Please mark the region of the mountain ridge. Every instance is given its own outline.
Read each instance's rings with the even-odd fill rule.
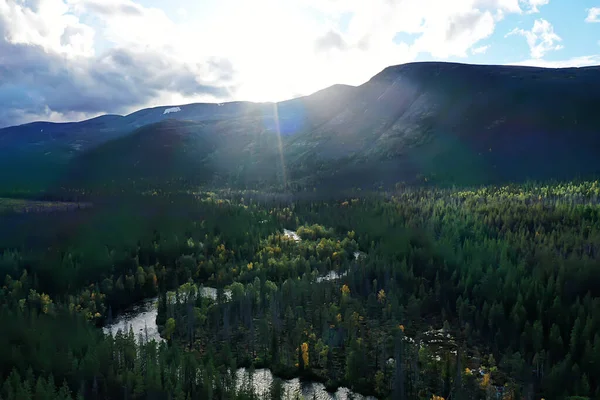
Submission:
[[[244,100],[238,100],[223,102],[202,102],[153,106],[140,109],[127,114],[117,114],[113,113],[103,114],[90,118],[78,121],[66,121],[62,122],[39,120],[0,128],[0,132],[14,128],[29,126],[36,124],[61,125],[65,125],[86,123],[107,117],[115,117],[124,118],[131,117],[140,113],[162,109],[196,106],[216,106],[246,104],[259,105],[268,105],[279,104],[305,98],[332,89],[340,87],[351,88],[355,89],[371,82],[380,80],[388,74],[402,72],[406,69],[424,67],[444,66],[447,67],[490,67],[499,69],[504,68],[514,70],[520,69],[524,70],[528,69],[534,71],[565,71],[600,70],[600,66],[562,67],[560,68],[518,65],[474,64],[454,62],[426,61],[421,61],[394,65],[383,68],[380,72],[374,75],[362,85],[355,86],[344,84],[333,84],[309,94],[276,102],[269,101],[265,102],[256,102]]]
[[[117,132],[109,126],[111,121],[123,122],[125,117],[106,116],[69,126],[70,132],[56,130],[53,141],[41,144],[30,138],[25,150],[38,147],[38,163],[41,148],[47,154],[55,143],[66,143],[72,147],[61,160],[65,176],[76,176],[68,170],[96,171],[97,182],[108,182],[142,177],[152,179],[152,161],[142,162],[134,170],[127,160],[137,145],[154,149],[155,156],[179,154],[184,158],[193,153],[200,161],[189,159],[189,165],[212,172],[197,179],[185,171],[185,164],[176,163],[167,167],[169,177],[187,176],[195,184],[226,184],[287,186],[291,183],[305,188],[314,185],[339,186],[390,185],[401,181],[471,184],[530,179],[566,179],[600,173],[600,163],[596,154],[600,146],[600,136],[596,133],[600,118],[595,111],[600,101],[600,67],[558,69],[514,66],[495,66],[454,63],[424,62],[387,67],[360,86],[334,85],[309,95],[276,103],[256,103],[240,102],[158,107],[133,112],[125,129]],[[125,172],[111,177],[101,171],[114,158]],[[154,128],[165,148],[154,148],[149,143]],[[180,141],[171,142],[167,133],[181,129]],[[0,153],[7,142],[0,129]],[[168,120],[187,120],[190,124],[174,124]],[[193,141],[211,144],[205,149]],[[68,183],[64,177],[55,182]],[[80,173],[78,183],[85,184]]]
[[[164,105],[148,107],[137,110],[127,114],[117,114],[111,113],[98,115],[94,117],[77,121],[53,121],[39,120],[0,128],[0,134],[5,130],[11,130],[15,128],[34,126],[52,126],[56,125],[61,126],[66,126],[76,124],[83,124],[111,118],[119,119],[128,118],[147,112],[160,110],[162,111],[173,108],[182,108],[205,106],[214,106],[221,107],[231,105],[244,105],[267,106],[275,104],[283,104],[323,93],[329,90],[336,90],[340,88],[356,88],[356,86],[341,84],[333,84],[329,86],[309,94],[275,102],[271,101],[263,102],[258,102],[242,100],[235,100],[223,102],[201,102],[178,104]]]

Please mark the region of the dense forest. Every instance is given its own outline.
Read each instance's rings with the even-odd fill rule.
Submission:
[[[382,399],[530,399],[595,398],[600,396],[600,182],[589,181],[577,183],[528,184],[462,189],[397,186],[395,191],[371,193],[357,191],[344,197],[283,196],[247,191],[149,191],[133,195],[85,199],[86,203],[0,201],[1,232],[0,291],[0,397],[4,399],[200,399],[285,398],[278,378],[267,395],[259,395],[251,386],[236,383],[236,368],[268,368],[278,377],[322,382],[330,390],[341,386]],[[100,329],[134,303],[158,296],[157,324],[165,341],[146,340],[132,331],[108,335]],[[203,286],[218,288],[216,298],[199,295]]]

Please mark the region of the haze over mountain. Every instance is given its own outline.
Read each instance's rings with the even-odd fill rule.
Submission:
[[[309,187],[321,185],[344,187],[423,182],[475,184],[532,179],[562,179],[593,175],[600,172],[598,127],[600,122],[596,109],[600,101],[600,67],[554,69],[427,62],[390,66],[359,87],[336,85],[308,96],[278,103],[241,102],[160,107],[142,110],[126,116],[108,115],[77,123],[60,124],[39,122],[0,130],[1,180],[3,188],[24,185],[47,189],[53,186],[104,186],[140,180],[161,184],[169,180],[182,179],[197,184],[261,187],[286,185]]]

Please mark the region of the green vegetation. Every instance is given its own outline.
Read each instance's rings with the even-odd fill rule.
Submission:
[[[330,389],[341,385],[383,399],[489,399],[501,394],[502,398],[594,398],[600,395],[600,262],[600,183],[589,182],[546,185],[532,184],[466,189],[403,188],[387,193],[357,193],[341,198],[293,198],[248,191],[161,191],[88,199],[95,204],[68,212],[21,213],[13,208],[3,210],[0,265],[0,397],[4,399],[129,398],[257,398],[251,388],[237,389],[234,372],[237,367],[270,368],[276,375],[323,382]],[[166,343],[136,341],[133,331],[107,337],[99,329],[132,303],[158,295],[158,324]],[[218,288],[216,299],[197,295],[200,285]],[[275,384],[269,398],[280,398],[280,389]],[[293,229],[300,238],[284,232]]]

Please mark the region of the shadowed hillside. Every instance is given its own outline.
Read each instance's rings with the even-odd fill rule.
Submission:
[[[235,133],[241,124],[248,123],[248,129],[253,130],[252,123],[260,123],[260,130],[267,132],[279,132],[283,135],[290,135],[303,131],[308,131],[321,125],[338,112],[347,102],[353,87],[344,85],[335,85],[311,95],[277,103],[260,103],[238,102],[211,104],[205,103],[158,107],[141,110],[126,116],[107,115],[76,123],[61,123],[37,122],[8,128],[0,129],[0,192],[21,189],[38,191],[43,190],[53,190],[58,186],[70,181],[64,177],[73,176],[68,171],[67,164],[84,153],[113,140],[125,145],[128,141],[119,142],[118,139],[136,133],[139,128],[165,121],[173,120],[212,123],[223,121],[236,121],[227,127],[217,124],[211,125],[218,131],[222,129],[232,129]]]
[[[277,172],[274,166],[280,162],[276,134],[265,129],[261,118],[235,120],[202,122],[167,120],[140,128],[131,134],[107,143],[77,157],[71,162],[71,168],[63,181],[65,186],[100,188],[115,182],[119,186],[124,183],[155,186],[165,182],[185,182],[206,183],[214,181],[228,184],[233,177],[238,178],[237,172],[244,170],[248,180],[256,179],[252,184],[256,184],[263,180],[275,181]]]
[[[533,179],[566,179],[599,174],[600,161],[596,155],[600,140],[596,131],[600,118],[594,111],[600,102],[600,67],[548,69],[526,67],[490,66],[429,62],[407,64],[387,68],[359,87],[336,85],[312,95],[275,104],[234,103],[193,105],[142,110],[126,117],[106,116],[75,124],[52,124],[52,129],[41,123],[0,130],[0,151],[11,155],[11,163],[29,164],[22,160],[34,159],[35,168],[20,169],[31,175],[37,170],[52,171],[39,159],[42,150],[49,166],[63,165],[66,170],[57,172],[52,183],[63,186],[103,186],[140,180],[158,183],[181,180],[195,184],[229,185],[245,187],[282,187],[284,183],[296,187],[326,186],[330,188],[363,187],[421,182],[445,184],[474,184]],[[73,140],[86,137],[85,145]],[[56,152],[52,146],[71,151]],[[25,130],[36,127],[35,134]]]
[[[600,69],[595,67],[575,69],[548,69],[521,67],[468,65],[443,63],[414,63],[387,68],[357,89],[352,103],[318,130],[294,138],[296,146],[316,149],[303,159],[340,160],[344,166],[340,173],[356,177],[361,172],[389,183],[402,180],[414,180],[418,174],[431,180],[461,183],[475,183],[534,178],[571,178],[580,174],[598,173],[600,164],[595,154],[600,145],[600,136],[596,133],[600,118],[594,111],[600,101]]]

